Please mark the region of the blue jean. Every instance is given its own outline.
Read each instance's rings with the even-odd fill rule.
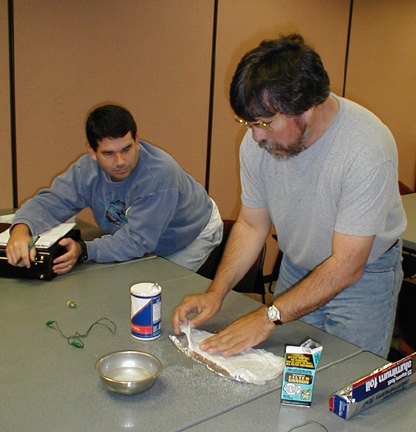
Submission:
[[[367,265],[361,279],[353,285],[347,288],[322,307],[300,319],[305,322],[354,344],[366,350],[386,358],[389,350],[394,327],[397,300],[403,278],[402,265],[402,242],[400,239],[395,246],[383,254],[375,263]],[[282,294],[308,275],[309,271],[296,266],[284,255],[275,291],[275,296]]]

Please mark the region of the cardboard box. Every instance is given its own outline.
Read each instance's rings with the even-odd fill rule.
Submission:
[[[282,405],[291,405],[307,407],[311,407],[313,389],[315,378],[315,374],[322,350],[322,346],[310,339],[299,346],[287,346],[285,354],[285,367],[283,376],[281,398]]]
[[[331,395],[329,399],[329,407],[330,411],[346,420],[363,411],[381,402],[392,395],[409,387],[416,383],[416,376],[415,372],[416,360],[416,353],[414,353],[394,363],[389,363],[339,390]]]

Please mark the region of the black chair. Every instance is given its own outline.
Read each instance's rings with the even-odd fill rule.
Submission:
[[[407,185],[400,181],[398,181],[399,187],[399,191],[400,195],[405,195],[410,194],[415,192],[409,187]]]
[[[416,307],[416,280],[408,278],[403,280],[402,286],[399,295],[397,309],[396,324],[398,328],[400,336],[399,343],[399,349],[407,355],[416,351],[416,321],[414,312]]]
[[[261,294],[263,303],[265,303],[265,291],[263,273],[263,268],[266,249],[266,246],[264,245],[254,264],[242,279],[233,289],[238,292],[244,293]],[[222,257],[225,247],[227,241],[235,221],[231,220],[224,220],[223,240],[211,253],[207,260],[197,272],[199,274],[209,279],[214,279],[217,269]]]

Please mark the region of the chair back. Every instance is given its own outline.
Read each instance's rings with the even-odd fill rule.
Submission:
[[[398,327],[402,340],[414,351],[416,350],[416,321],[414,312],[416,308],[416,284],[415,280],[409,279],[404,279],[401,288],[398,299],[396,323]]]
[[[244,277],[242,279],[233,289],[238,292],[260,294],[264,304],[265,298],[265,293],[263,273],[263,268],[266,249],[265,244],[255,262]],[[235,222],[234,220],[224,220],[223,238],[221,243],[213,250],[206,261],[197,272],[199,274],[209,279],[213,280],[215,276],[218,266],[222,258],[227,240],[228,240],[231,230]]]

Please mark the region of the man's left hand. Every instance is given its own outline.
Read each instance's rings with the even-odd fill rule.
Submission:
[[[246,349],[256,346],[267,339],[267,338],[276,326],[266,319],[266,309],[263,307],[256,311],[239,319],[218,333],[208,339],[201,344],[200,348],[210,354],[222,353],[223,356],[226,357],[238,354]]]
[[[63,274],[67,273],[72,270],[76,263],[81,253],[81,249],[79,243],[70,238],[63,238],[59,243],[59,245],[65,247],[67,251],[66,253],[58,257],[53,261],[53,265],[52,269],[54,273],[59,274]]]

